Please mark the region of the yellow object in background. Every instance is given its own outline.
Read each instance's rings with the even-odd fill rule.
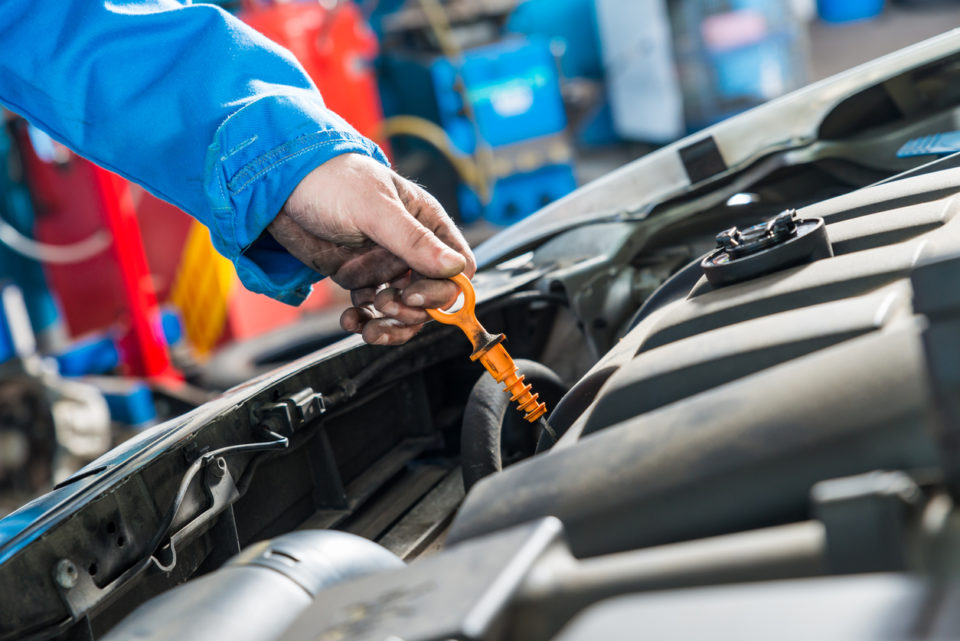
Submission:
[[[174,284],[171,290],[170,300],[180,311],[184,324],[186,336],[198,356],[205,356],[216,346],[223,333],[227,317],[228,301],[236,280],[233,265],[215,250],[206,227],[194,220],[191,226],[183,251]]]

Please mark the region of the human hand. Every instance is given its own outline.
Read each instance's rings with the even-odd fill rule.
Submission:
[[[450,306],[460,292],[447,278],[463,271],[471,278],[476,270],[474,256],[460,232],[438,202],[424,190],[373,159],[353,153],[339,155],[317,167],[301,181],[267,231],[295,257],[351,292],[352,305],[339,319],[344,330],[362,334],[364,341],[374,344],[400,344],[412,338],[429,318],[425,309]]]

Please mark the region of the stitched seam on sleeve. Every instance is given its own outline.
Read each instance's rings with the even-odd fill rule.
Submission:
[[[217,176],[215,182],[220,195],[221,201],[219,206],[212,208],[213,211],[228,212],[232,213],[232,209],[230,206],[230,201],[224,189],[224,181],[221,176]]]
[[[341,135],[332,138],[328,138],[311,144],[304,144],[323,135],[327,132],[318,132],[306,135],[284,144],[264,154],[243,166],[229,181],[227,185],[228,189],[235,194],[243,191],[262,176],[282,164],[305,153],[337,144],[348,143],[360,145],[365,149],[369,149],[363,139]]]
[[[220,160],[224,161],[231,156],[236,154],[244,148],[252,144],[258,140],[258,136],[255,135],[243,141],[228,151]]]

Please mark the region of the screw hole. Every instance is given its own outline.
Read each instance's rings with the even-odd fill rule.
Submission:
[[[117,547],[121,547],[125,544],[125,540],[123,536],[119,536],[116,541]]]
[[[96,562],[89,564],[88,571],[91,576],[95,576],[98,571],[98,567]]]

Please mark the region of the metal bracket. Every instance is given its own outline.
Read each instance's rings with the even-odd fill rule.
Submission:
[[[175,546],[185,540],[192,539],[199,533],[212,526],[214,519],[239,497],[239,492],[234,479],[224,458],[218,456],[204,468],[204,489],[210,502],[207,508],[193,517],[171,536],[171,541]]]
[[[178,543],[194,538],[213,525],[217,517],[240,496],[234,479],[224,458],[216,457],[203,470],[203,487],[210,504],[199,513],[189,518],[183,523],[174,522],[179,528],[171,537],[171,542],[175,548]],[[79,620],[111,593],[121,587],[129,577],[122,574],[109,584],[102,587],[97,586],[91,574],[79,570],[70,558],[62,558],[53,566],[53,574],[58,590],[72,617]]]

